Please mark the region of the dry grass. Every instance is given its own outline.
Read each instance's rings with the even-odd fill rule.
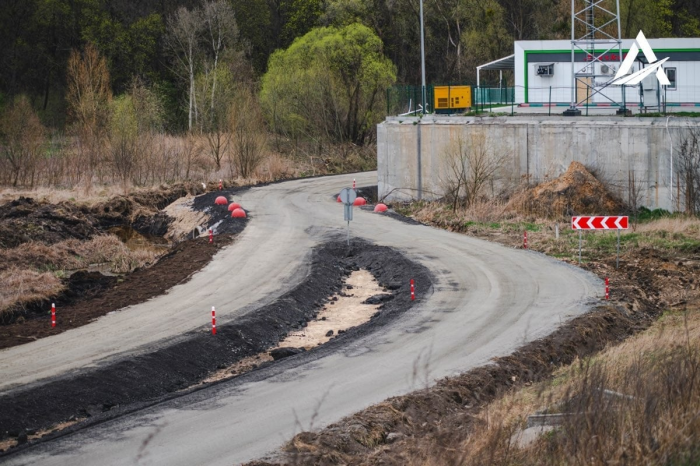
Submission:
[[[0,270],[6,270],[10,268],[35,269],[39,271],[51,271],[55,272],[85,268],[91,264],[109,264],[109,271],[113,273],[126,273],[153,262],[158,255],[152,250],[131,250],[114,235],[101,235],[87,241],[82,241],[73,239],[60,242],[50,246],[34,242],[27,243],[13,249],[0,249]]]
[[[65,287],[56,275],[48,272],[39,272],[32,270],[21,269],[16,267],[10,267],[0,272],[0,314],[6,309],[17,304],[22,305],[36,300],[45,299],[49,296],[53,296],[62,291]]]
[[[102,268],[117,274],[127,273],[152,263],[157,259],[158,255],[155,251],[146,249],[131,250],[114,235],[102,235],[87,241],[82,241],[73,239],[60,242],[50,246],[32,242],[10,249],[0,249],[0,314],[13,307],[39,300],[47,300],[66,288],[59,278],[65,275],[65,271],[86,268],[93,264],[103,264]]]
[[[682,234],[691,237],[700,238],[700,218],[684,216],[682,217],[669,217],[663,218],[650,222],[641,223],[635,226],[634,231],[642,233],[660,232],[662,231],[671,234]]]
[[[448,455],[449,464],[472,465],[492,464],[497,465],[584,464],[588,465],[631,464],[697,464],[700,459],[700,311],[696,308],[690,311],[667,314],[647,331],[603,352],[596,357],[578,361],[559,370],[551,380],[510,394],[491,404],[478,415],[484,428],[475,430],[465,442]],[[521,449],[514,441],[514,435],[524,428],[528,414],[544,410],[569,413],[563,425]],[[622,395],[606,395],[604,390],[612,390]],[[445,461],[442,453],[439,461]]]
[[[54,189],[46,187],[40,187],[33,189],[14,188],[6,187],[0,190],[0,203],[4,203],[22,197],[30,197],[42,201],[46,201],[55,204],[65,201],[76,201],[91,206],[108,200],[117,195],[124,194],[121,187],[115,185],[113,186],[102,186],[87,192],[82,188],[78,187],[59,189]]]

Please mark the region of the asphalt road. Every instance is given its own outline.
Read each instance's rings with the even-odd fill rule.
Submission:
[[[483,365],[495,356],[506,355],[525,342],[546,335],[563,321],[582,313],[599,298],[604,285],[594,275],[534,252],[512,249],[457,234],[418,225],[411,225],[356,208],[350,234],[398,249],[430,269],[436,278],[433,290],[424,290],[418,282],[416,292],[429,295],[395,324],[356,341],[339,351],[317,359],[312,354],[279,363],[271,367],[36,446],[7,459],[7,464],[84,465],[105,464],[230,465],[261,457],[301,430],[324,426],[381,400],[419,388],[439,378]],[[167,295],[105,317],[90,325],[30,344],[0,352],[0,386],[6,390],[18,383],[29,383],[127,352],[140,351],[190,329],[207,330],[207,305],[217,305],[217,318],[231,319],[257,304],[273,299],[303,278],[310,248],[334,233],[345,232],[341,206],[330,197],[357,177],[358,185],[376,184],[376,172],[288,182],[249,190],[237,199],[254,215],[239,241],[217,254],[213,262],[187,284],[173,288]],[[248,291],[235,299],[220,292],[222,280],[242,286]],[[54,348],[49,362],[44,361],[46,348]]]

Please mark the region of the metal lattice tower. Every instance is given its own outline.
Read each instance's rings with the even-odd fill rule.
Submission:
[[[572,76],[571,105],[564,115],[579,115],[580,111],[576,107],[588,101],[596,94],[602,95],[613,103],[617,103],[601,92],[613,82],[614,77],[599,71],[604,62],[600,59],[616,49],[620,66],[623,58],[619,9],[619,0],[571,0],[572,21],[571,26],[571,56]],[[587,90],[587,97],[579,101],[576,94],[580,82]],[[583,63],[575,63],[575,57],[576,51],[581,51],[585,53],[586,59]],[[602,5],[613,3],[614,12]],[[605,78],[604,82],[597,81],[596,78]],[[622,103],[621,110],[625,110]]]

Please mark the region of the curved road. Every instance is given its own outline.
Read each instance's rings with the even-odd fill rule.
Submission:
[[[399,250],[429,268],[434,275],[434,287],[422,301],[396,323],[349,344],[341,350],[318,358],[310,353],[267,368],[37,446],[5,459],[10,464],[82,465],[103,464],[231,465],[264,456],[301,430],[326,425],[391,396],[406,393],[436,379],[483,365],[493,357],[508,354],[527,341],[546,335],[563,321],[586,311],[603,287],[599,280],[589,273],[534,252],[512,249],[461,235],[418,225],[411,225],[356,208],[350,234]],[[221,321],[229,320],[280,295],[304,278],[309,250],[333,234],[345,232],[341,206],[330,197],[357,177],[359,186],[376,184],[376,172],[287,182],[250,190],[236,199],[253,212],[251,221],[237,242],[221,251],[212,262],[188,282],[149,302],[106,316],[87,326],[30,344],[0,352],[0,390],[7,391],[18,384],[30,383],[147,348],[190,330],[208,330],[207,309],[213,304]],[[228,289],[247,289],[247,295],[231,297]],[[46,358],[46,348],[52,348],[52,357]]]

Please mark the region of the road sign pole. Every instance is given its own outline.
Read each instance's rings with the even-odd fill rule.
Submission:
[[[350,222],[352,219],[352,210],[353,204],[357,196],[355,189],[345,188],[339,194],[340,201],[344,204],[344,220],[347,221],[347,241],[348,249],[350,246]]]
[[[581,264],[581,258],[582,240],[582,232],[583,231],[579,230],[579,264]]]
[[[619,263],[620,249],[620,230],[618,227],[617,234],[617,250],[616,269],[620,268],[619,267]]]

